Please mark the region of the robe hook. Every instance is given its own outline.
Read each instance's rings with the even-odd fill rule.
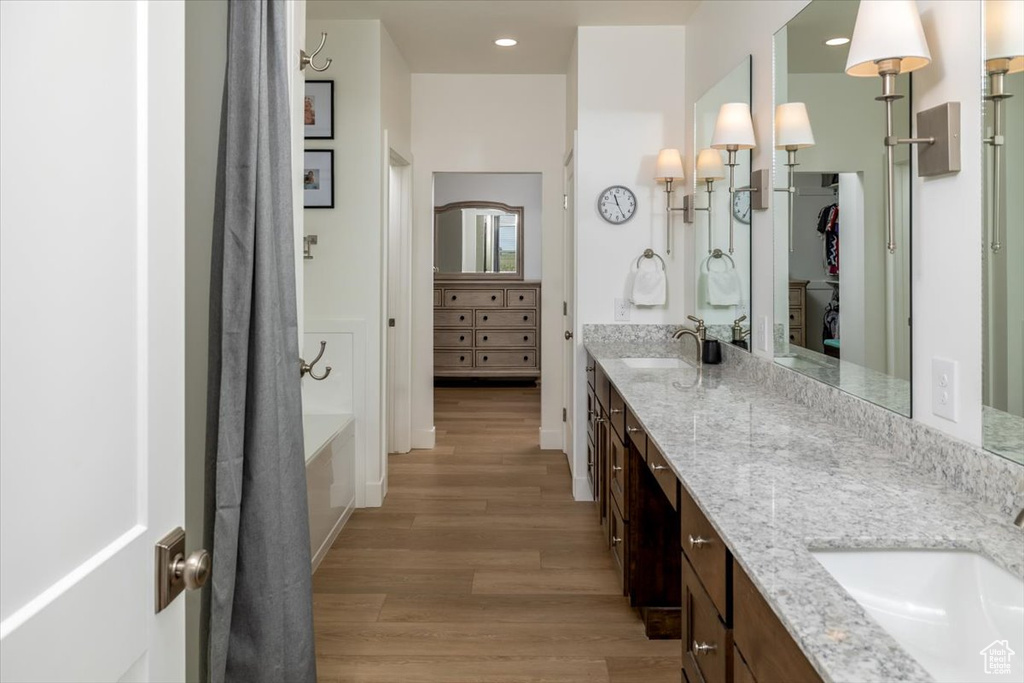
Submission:
[[[300,378],[308,373],[312,379],[319,381],[326,379],[330,374],[332,369],[331,366],[326,366],[325,371],[322,375],[318,376],[313,371],[314,366],[320,361],[325,351],[326,341],[320,341],[320,346],[319,353],[311,362],[307,363],[300,357]]]
[[[304,70],[307,65],[313,70],[317,72],[322,72],[327,70],[332,63],[332,59],[328,57],[323,66],[318,66],[313,63],[313,59],[319,54],[325,45],[327,36],[327,32],[322,32],[320,44],[312,54],[307,55],[304,50],[300,50],[300,70]]]

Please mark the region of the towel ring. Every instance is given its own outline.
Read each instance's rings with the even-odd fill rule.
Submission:
[[[731,256],[722,251],[721,249],[715,248],[709,256],[705,258],[704,262],[705,264],[709,262],[711,258],[719,259],[724,257],[729,261],[733,269],[735,269],[735,263]]]
[[[644,258],[650,259],[653,258],[657,258],[661,263],[663,271],[665,269],[666,265],[662,257],[656,253],[651,249],[648,248],[637,258],[636,263],[636,268],[639,269],[641,262]]]

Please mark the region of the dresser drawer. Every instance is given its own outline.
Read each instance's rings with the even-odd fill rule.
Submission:
[[[614,386],[611,386],[609,397],[609,409],[608,409],[611,425],[620,438],[625,439],[626,434],[625,429],[625,402]]]
[[[510,289],[507,290],[507,307],[512,308],[533,308],[537,307],[538,290],[534,289]]]
[[[606,429],[606,435],[608,448],[609,468],[610,472],[609,481],[609,487],[614,504],[618,506],[620,514],[625,521],[629,521],[629,502],[628,471],[630,458],[628,451],[620,437],[612,429]]]
[[[647,464],[649,469],[674,510],[678,510],[678,479],[672,470],[668,465],[664,456],[653,443],[649,443],[647,449]]]
[[[473,335],[470,330],[464,330],[462,331],[434,331],[434,348],[472,348]]]
[[[805,337],[803,328],[791,328],[789,334],[789,339],[790,343],[799,346],[805,346]]]
[[[471,327],[473,319],[472,311],[468,310],[439,308],[434,310],[434,323],[435,327]]]
[[[461,352],[435,351],[434,356],[434,364],[435,370],[449,369],[454,368],[473,368],[473,355],[471,351]]]
[[[537,344],[536,333],[531,330],[525,330],[521,331],[488,331],[484,332],[478,331],[475,333],[476,341],[477,348],[492,347],[530,347],[535,348]]]
[[[689,561],[725,623],[731,625],[731,606],[727,600],[730,568],[728,550],[715,530],[685,488],[680,486],[680,498],[679,503],[681,539],[684,553]]]
[[[536,327],[536,311],[525,310],[498,310],[492,311],[476,310],[475,315],[475,322],[477,327]]]
[[[484,351],[476,350],[476,367],[483,368],[491,367],[508,368],[535,368],[537,363],[536,352],[532,350],[520,351]]]
[[[500,308],[504,306],[504,291],[500,289],[445,289],[443,297],[445,307],[495,307]]]
[[[628,570],[629,544],[628,522],[624,520],[617,506],[613,503],[609,507],[610,545],[620,578],[620,582],[624,593],[628,584]]]
[[[803,308],[798,308],[790,307],[788,315],[790,324],[792,326],[802,326],[804,319]]]
[[[433,306],[437,307],[442,305],[442,290],[438,289],[433,289]]]
[[[760,682],[783,681],[790,683],[819,683],[821,679],[742,568],[733,559],[733,588],[735,608],[734,633],[735,643],[753,677]]]
[[[733,654],[732,633],[720,620],[716,608],[696,575],[693,567],[684,556],[682,560],[683,603],[682,628],[683,666],[690,680],[696,680],[708,683],[732,683]]]
[[[647,455],[648,441],[646,433],[636,416],[628,408],[625,417],[625,436],[633,445],[640,454],[646,461]]]
[[[799,307],[803,305],[803,288],[792,288],[788,290],[789,298],[789,305],[792,307]]]

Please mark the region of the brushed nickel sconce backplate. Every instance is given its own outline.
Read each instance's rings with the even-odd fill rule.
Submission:
[[[956,173],[961,170],[960,137],[960,102],[948,102],[917,113],[916,117],[918,137],[926,139],[933,139],[933,143],[918,145],[918,176],[929,177]]]

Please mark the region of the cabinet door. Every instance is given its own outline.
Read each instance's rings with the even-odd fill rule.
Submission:
[[[731,631],[723,625],[717,610],[698,579],[693,568],[683,555],[682,563],[683,603],[683,666],[691,680],[699,680],[708,683],[731,683],[733,679],[733,647]]]
[[[609,428],[606,432],[608,444],[609,466],[610,472],[609,487],[613,504],[617,505],[624,521],[629,521],[629,454],[622,440],[614,430]]]

